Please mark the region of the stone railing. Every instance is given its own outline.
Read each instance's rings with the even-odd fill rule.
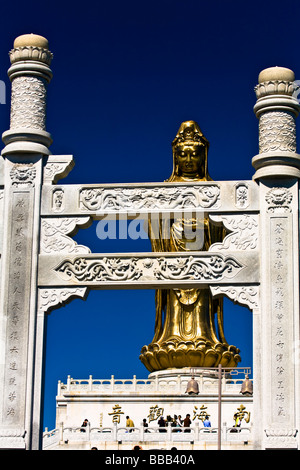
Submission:
[[[200,427],[198,423],[194,426],[187,428],[176,428],[169,426],[166,428],[160,428],[156,426],[144,428],[143,426],[139,427],[129,428],[115,425],[111,427],[96,428],[89,425],[85,428],[77,427],[65,427],[63,422],[58,428],[48,432],[47,428],[43,435],[43,450],[58,445],[82,443],[101,443],[105,442],[132,443],[142,442],[147,443],[163,442],[176,443],[181,443],[212,442],[217,443],[218,439],[218,428],[206,428]],[[222,442],[244,443],[251,441],[251,426],[243,427],[227,427],[225,422],[221,430],[221,438]]]
[[[145,393],[162,392],[167,391],[172,394],[185,393],[188,381],[191,378],[186,375],[179,375],[176,377],[161,377],[157,376],[153,378],[143,379],[137,379],[135,375],[130,379],[117,379],[112,375],[110,379],[95,379],[91,376],[87,379],[74,379],[69,376],[66,384],[60,381],[58,383],[58,388],[57,395],[61,396],[69,392],[87,392],[110,393],[110,394],[122,392],[141,392]],[[223,374],[222,381],[222,393],[239,393],[241,386],[246,374],[250,374],[250,368],[237,368],[229,374]],[[205,374],[205,372],[201,372],[194,374],[199,386],[199,393],[213,392],[218,390],[218,378],[217,371],[215,376]]]

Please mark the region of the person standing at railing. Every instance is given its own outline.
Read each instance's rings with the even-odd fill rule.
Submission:
[[[88,425],[88,419],[85,419],[82,424],[81,427],[80,431],[82,432],[86,432],[86,431],[85,429],[81,429],[87,427]]]
[[[180,414],[179,416],[178,414],[177,422],[178,426],[182,427],[183,423],[183,421]]]
[[[185,419],[183,421],[183,427],[185,428],[189,428],[191,424],[190,415],[191,414],[187,414]],[[185,429],[184,432],[190,432],[190,429]]]
[[[148,428],[148,424],[146,418],[144,418],[142,424],[144,428]],[[149,432],[148,429],[145,429],[145,432]]]
[[[165,420],[164,420],[163,416],[161,416],[158,421],[159,431],[160,432],[166,432],[166,430],[165,429],[161,429],[161,428],[165,428],[166,424]]]
[[[203,422],[203,426],[207,428],[210,428],[211,427],[211,423],[209,419],[209,417],[210,416],[206,415],[205,420]]]
[[[131,420],[129,416],[126,416],[126,427],[134,428],[134,423],[132,419]],[[130,429],[129,432],[132,432],[133,430],[134,429]]]
[[[177,414],[176,416],[175,414],[172,422],[172,425],[170,426],[175,427],[179,429],[175,432],[180,432],[182,431],[178,428],[182,427],[182,423],[180,418],[180,414],[177,418]]]

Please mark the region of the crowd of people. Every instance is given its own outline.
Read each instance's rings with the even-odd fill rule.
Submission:
[[[186,414],[186,418],[182,419],[181,415],[174,415],[173,419],[169,414],[166,419],[162,416],[158,419],[157,423],[159,427],[159,432],[167,432],[166,428],[169,426],[179,428],[184,428],[184,432],[188,432],[192,422],[190,418],[190,414]],[[133,420],[128,416],[126,416],[126,428],[134,428],[135,426]],[[203,422],[203,426],[207,428],[211,428],[211,423],[208,415],[207,414]],[[85,432],[85,428],[89,422],[86,418],[81,425],[81,432]],[[148,425],[146,417],[144,418],[142,424],[145,429],[145,432],[147,432]],[[131,432],[131,429],[128,431]]]
[[[189,429],[192,423],[191,419],[190,418],[190,414],[187,414],[185,418],[183,420],[181,416],[182,415],[174,415],[173,419],[170,415],[168,415],[165,420],[163,416],[161,416],[158,420],[158,427],[163,429],[159,429],[159,432],[166,432],[164,428],[169,426],[179,428],[184,428],[184,432],[189,432]],[[211,427],[211,423],[207,414],[203,422],[203,426],[206,427]],[[146,422],[145,418],[143,422]]]

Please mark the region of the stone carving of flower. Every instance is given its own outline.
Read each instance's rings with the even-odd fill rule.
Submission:
[[[153,260],[149,258],[148,258],[144,260],[143,264],[146,269],[150,269],[153,265]]]

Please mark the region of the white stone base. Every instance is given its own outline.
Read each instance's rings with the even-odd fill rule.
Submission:
[[[76,380],[69,377],[66,384],[58,383],[56,430],[45,433],[44,448],[56,447],[60,441],[62,446],[90,446],[92,441],[97,448],[108,449],[117,449],[122,443],[122,449],[132,449],[135,444],[142,445],[143,449],[169,449],[174,445],[178,448],[217,448],[218,440],[218,379],[216,370],[192,370],[188,368],[155,372],[149,375],[148,379],[116,379],[112,376],[109,380],[100,379]],[[244,379],[244,373],[233,377],[227,376],[222,378],[221,422],[222,442],[228,446],[251,446],[252,397],[240,395],[241,385]],[[192,422],[190,430],[186,433],[170,426],[161,434],[157,423],[161,414],[163,417],[179,415],[184,419],[188,413]],[[250,422],[242,421],[242,428],[237,433],[231,431],[234,424],[234,415],[242,404],[245,408],[245,418],[250,417]],[[187,395],[186,387],[193,374],[199,384],[199,395]],[[203,417],[206,413],[210,416],[211,428],[207,433],[203,425]],[[84,418],[89,420],[89,429],[84,433],[79,430]],[[126,415],[134,421],[135,430],[126,429]],[[144,417],[147,421],[148,427],[146,432],[142,425]]]

